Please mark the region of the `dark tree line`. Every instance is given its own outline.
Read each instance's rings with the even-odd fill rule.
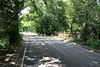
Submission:
[[[0,0],[0,39],[4,38],[8,39],[9,44],[15,43],[19,38],[20,37],[19,32],[19,23],[20,25],[19,21],[20,23],[19,15],[20,17],[20,12],[22,8],[24,3],[23,2],[25,1],[21,0]]]

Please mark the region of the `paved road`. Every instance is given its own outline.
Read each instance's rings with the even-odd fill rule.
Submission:
[[[66,43],[61,40],[59,40],[51,38],[45,36],[29,35],[28,34],[24,36],[26,36],[26,52],[24,58],[23,67],[100,67],[100,54],[96,53],[93,52],[93,51],[85,49],[79,46],[72,43],[70,43],[66,42]]]

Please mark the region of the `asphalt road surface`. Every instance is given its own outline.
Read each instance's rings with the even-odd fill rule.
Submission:
[[[91,50],[86,49],[74,44],[74,43],[65,42],[61,40],[59,40],[45,36],[41,36],[29,34],[27,34],[25,35],[26,39],[26,49],[25,54],[22,65],[24,67],[100,67],[100,54],[96,53]]]

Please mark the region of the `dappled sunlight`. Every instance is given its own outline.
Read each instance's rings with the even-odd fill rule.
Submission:
[[[53,54],[52,52],[52,56],[49,56],[49,53],[47,52],[49,49],[49,47],[46,47],[50,45],[48,44],[58,44],[58,45],[64,42],[60,40],[58,40],[44,36],[38,37],[40,36],[34,36],[30,37],[32,36],[28,37],[26,40],[26,44],[28,44],[25,46],[28,46],[26,52],[26,54],[24,58],[25,58],[24,65],[24,67],[66,67],[63,63],[61,59],[61,56],[58,55],[58,57],[54,57]]]
[[[91,54],[90,56],[89,53],[93,53],[92,49],[91,51],[83,48],[77,45],[76,43],[67,41],[64,42],[64,40],[61,40],[45,36],[40,36],[36,35],[38,36],[31,35],[33,36],[29,35],[28,38],[26,36],[26,48],[27,46],[26,53],[24,59],[24,67],[72,67],[70,66],[75,67],[73,66],[78,67],[86,67],[87,65],[92,66],[94,65],[98,65],[100,64],[99,61],[97,62],[98,59],[97,58],[95,62],[94,60],[93,62],[94,58]],[[86,63],[85,60],[82,58],[86,58],[87,59]],[[77,63],[81,63],[84,62],[84,64],[79,64]],[[87,55],[84,53],[88,53]],[[82,61],[77,61],[80,60]],[[84,65],[85,63],[86,65]]]
[[[88,52],[94,52],[94,50],[88,50]]]
[[[42,57],[44,58],[40,59],[38,67],[62,67],[61,61],[59,59],[51,57]]]
[[[10,60],[10,58],[8,56],[5,60],[6,62]]]
[[[39,61],[43,64],[38,65],[38,67],[61,67],[63,65],[59,63],[61,63],[61,61],[60,60],[55,58],[49,57],[42,57],[44,58]]]
[[[49,57],[42,57],[44,58],[39,61],[42,62],[46,62],[46,61],[50,63],[57,63],[62,62],[60,60],[55,58]]]
[[[100,62],[94,61],[90,61],[94,64],[99,64]]]
[[[7,54],[5,55],[10,57],[14,55],[15,54]]]
[[[28,58],[27,59],[27,60],[34,61],[36,59]]]
[[[57,58],[51,57],[45,57],[43,56],[42,58],[37,61],[36,62],[36,57],[35,59],[29,58],[26,59],[29,61],[33,61],[31,63],[35,61],[36,63],[33,65],[29,64],[29,65],[26,64],[27,67],[32,67],[30,66],[35,67],[64,67],[65,65],[60,62],[62,61]]]
[[[41,43],[41,45],[45,45],[45,43],[55,44],[56,43],[66,43],[62,41],[64,40],[58,40],[53,38],[51,39],[50,37],[42,36],[41,37],[37,36],[33,36],[31,37],[27,37],[26,39],[26,43],[32,43],[30,44],[34,43],[33,44],[37,42],[37,43]],[[48,41],[48,39],[49,39],[49,40]],[[43,42],[43,43],[42,44],[42,42]]]
[[[17,63],[13,62],[10,62],[10,64],[15,65]]]

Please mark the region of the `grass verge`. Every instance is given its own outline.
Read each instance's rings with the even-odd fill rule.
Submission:
[[[70,42],[75,42],[83,46],[88,46],[86,47],[92,48],[98,50],[100,50],[100,40],[88,39],[90,40],[85,41],[81,40],[81,39],[69,36],[56,36],[56,38],[59,38],[65,40],[72,41]]]

